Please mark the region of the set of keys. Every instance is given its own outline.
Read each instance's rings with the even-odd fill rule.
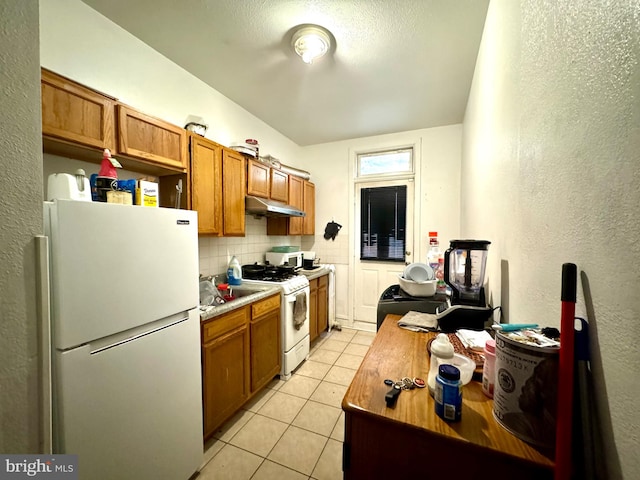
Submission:
[[[385,396],[385,400],[387,407],[393,407],[399,395],[402,390],[410,390],[416,388],[424,388],[426,384],[423,379],[417,377],[413,379],[404,376],[401,380],[395,381],[389,379],[383,380],[386,385],[392,386],[392,388]]]

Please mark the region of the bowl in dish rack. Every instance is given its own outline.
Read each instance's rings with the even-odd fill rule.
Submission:
[[[416,282],[422,282],[435,279],[435,275],[432,267],[424,263],[420,263],[416,262],[410,264],[404,269],[403,276],[405,279]]]
[[[399,275],[399,284],[401,289],[409,295],[415,297],[429,297],[435,295],[436,289],[437,280],[428,280],[420,282],[409,280],[405,278],[401,275]]]

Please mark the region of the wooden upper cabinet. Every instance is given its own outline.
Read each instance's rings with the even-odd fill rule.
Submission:
[[[42,132],[45,137],[51,137],[98,149],[108,148],[113,150],[115,146],[115,140],[114,133],[115,129],[114,112],[115,99],[65,78],[45,69],[41,69]]]
[[[270,167],[255,160],[249,159],[247,162],[247,194],[265,198],[269,198],[270,194]]]
[[[303,219],[303,235],[315,235],[315,184],[304,180],[303,189],[303,194],[304,210],[306,215]]]
[[[219,235],[223,234],[222,189],[222,147],[196,134],[190,134],[190,158],[191,198],[191,209],[198,211],[198,234]]]
[[[303,185],[304,181],[299,177],[291,175],[289,179],[289,204],[304,211]],[[292,217],[288,219],[288,234],[293,235],[302,235],[303,229],[303,221],[304,217]]]
[[[159,119],[149,116],[123,104],[117,104],[118,118],[118,137],[117,154],[122,154],[152,164],[177,170],[186,171],[187,165],[187,133],[184,129]]]
[[[271,181],[270,197],[274,200],[280,201],[285,203],[289,203],[289,175],[279,170],[271,168]]]
[[[289,175],[289,198],[288,203],[293,206],[305,212],[305,217],[276,217],[267,219],[267,235],[311,235],[315,234],[315,188],[314,184],[294,175]]]
[[[233,150],[226,148],[222,148],[222,171],[223,179],[222,183],[223,201],[223,235],[228,236],[245,236],[245,205],[246,175],[245,160],[243,156]]]

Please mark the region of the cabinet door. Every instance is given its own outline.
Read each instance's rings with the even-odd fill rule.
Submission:
[[[289,179],[289,201],[291,205],[304,211],[303,182],[302,178],[291,175]],[[303,223],[304,217],[292,217],[288,219],[289,223],[288,229],[290,235],[302,235],[303,229]]]
[[[224,148],[222,166],[223,184],[222,188],[223,196],[223,234],[226,236],[244,236],[245,232],[245,203],[246,177],[245,160],[242,155],[230,149]]]
[[[246,401],[249,395],[249,373],[248,368],[249,332],[245,323],[245,325],[221,336],[203,346],[202,356],[203,368],[203,396],[204,438],[208,437]]]
[[[137,111],[130,107],[121,104],[117,106],[118,112],[118,148],[117,153],[138,159],[144,162],[180,171],[186,171],[187,163],[187,139],[186,130],[159,119],[147,115]]]
[[[313,341],[318,335],[318,310],[317,306],[318,296],[318,279],[314,279],[310,280],[309,309],[309,321],[310,337],[310,341]]]
[[[270,192],[270,167],[254,160],[247,160],[247,194],[265,198],[269,198]]]
[[[270,198],[279,201],[286,203],[289,203],[289,175],[285,173],[275,169],[271,169],[271,187]]]
[[[43,135],[69,141],[74,143],[99,149],[108,148],[114,151],[115,141],[115,122],[114,117],[115,99],[83,86],[47,70],[42,68],[41,73],[42,129]]]
[[[317,331],[318,335],[327,330],[328,326],[328,275],[324,275],[318,279],[317,311]]]
[[[250,325],[250,340],[251,346],[250,350],[251,362],[251,391],[254,392],[269,382],[280,371],[281,363],[280,338],[280,319],[279,294],[276,298],[278,307],[256,318],[252,318]]]
[[[196,135],[190,135],[190,153],[191,169],[190,173],[191,183],[191,208],[198,211],[198,233],[212,235],[222,235],[222,168],[221,147],[216,144]]]
[[[304,181],[303,189],[304,209],[306,215],[303,219],[303,235],[315,235],[315,185],[309,181]]]

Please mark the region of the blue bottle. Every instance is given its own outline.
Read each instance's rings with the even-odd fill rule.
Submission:
[[[231,285],[241,285],[242,281],[242,274],[241,267],[239,262],[235,256],[233,256],[228,266],[227,274],[228,284]]]
[[[438,374],[436,380],[434,396],[435,402],[435,411],[438,416],[447,421],[455,422],[461,420],[462,400],[462,385],[460,381],[460,372],[458,368],[452,365],[444,364],[439,366]]]

